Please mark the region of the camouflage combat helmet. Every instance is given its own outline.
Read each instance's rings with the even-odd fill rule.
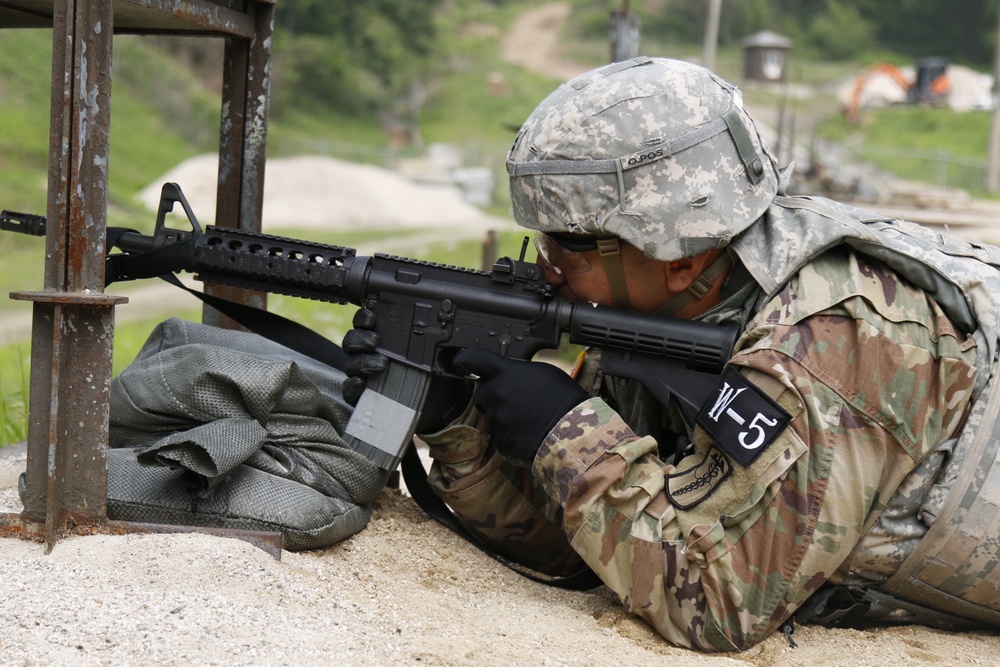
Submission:
[[[778,188],[777,164],[743,107],[740,91],[699,66],[671,59],[641,57],[592,70],[560,86],[537,107],[522,127],[507,159],[514,219],[522,226],[540,231],[613,236],[639,248],[650,258],[671,261],[723,246],[758,219],[769,206]]]

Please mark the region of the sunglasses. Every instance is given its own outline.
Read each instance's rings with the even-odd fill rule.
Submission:
[[[585,273],[592,268],[590,262],[584,254],[598,249],[598,237],[558,233],[539,233],[535,235],[534,244],[539,257],[545,267],[557,275],[573,275]]]

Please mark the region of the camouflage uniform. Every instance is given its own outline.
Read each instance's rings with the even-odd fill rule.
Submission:
[[[708,650],[743,649],[766,637],[826,580],[846,578],[874,582],[885,580],[927,528],[918,518],[922,494],[910,505],[891,497],[902,480],[963,424],[974,382],[976,345],[953,327],[933,301],[880,265],[838,249],[810,264],[753,317],[739,341],[732,363],[761,385],[771,377],[781,386],[772,393],[792,418],[789,426],[746,468],[732,461],[697,428],[694,452],[673,466],[661,461],[655,439],[639,436],[609,404],[617,397],[591,399],[566,416],[545,440],[532,470],[534,485],[502,463],[475,429],[462,425],[432,437],[433,485],[474,530],[498,546],[502,553],[547,572],[564,573],[572,569],[577,553],[621,598],[629,610],[645,618],[672,643]],[[921,488],[927,473],[935,474],[943,459],[935,455],[910,485]],[[875,522],[889,506],[893,509],[892,522]]]
[[[444,431],[424,437],[435,460],[430,483],[471,529],[503,554],[549,574],[567,574],[587,565],[634,611],[675,644],[719,651],[743,649],[768,636],[826,582],[902,591],[925,602],[919,586],[951,581],[947,594],[962,600],[949,611],[987,620],[996,623],[996,528],[1000,465],[975,466],[997,454],[1000,420],[986,398],[994,392],[1000,315],[1000,250],[964,242],[825,200],[781,196],[776,164],[742,108],[737,91],[701,68],[663,59],[635,59],[586,74],[553,92],[523,127],[508,161],[514,214],[520,224],[543,231],[615,235],[664,262],[723,246],[736,261],[723,303],[699,319],[737,323],[742,327],[730,370],[694,425],[677,410],[659,406],[639,387],[601,376],[591,355],[577,377],[594,396],[565,416],[543,442],[530,471],[509,467],[492,451],[474,412]],[[940,544],[958,522],[959,561],[949,569],[923,551],[928,535]],[[711,421],[740,423],[741,452]],[[749,396],[757,417],[724,408],[738,395]],[[671,454],[688,440],[692,445],[678,461]],[[901,574],[914,581],[917,588],[897,585]],[[978,429],[989,444],[973,442]],[[952,486],[964,492],[952,503]]]

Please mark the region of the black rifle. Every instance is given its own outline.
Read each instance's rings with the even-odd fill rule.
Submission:
[[[108,255],[107,283],[186,271],[198,274],[199,279],[233,286],[373,309],[377,317],[378,351],[390,359],[388,369],[369,382],[346,428],[345,440],[384,470],[395,470],[413,435],[433,376],[463,377],[450,364],[460,348],[479,347],[514,358],[529,360],[540,350],[557,348],[565,333],[570,343],[600,348],[602,371],[609,376],[636,379],[665,406],[674,397],[688,416],[695,415],[714,388],[731,354],[738,329],[557,298],[554,286],[544,280],[540,267],[525,260],[526,243],[519,259],[500,258],[489,272],[387,255],[357,256],[355,249],[211,226],[202,229],[178,185],[164,184],[153,236],[125,230],[109,230],[109,242],[123,253]],[[2,211],[0,229],[43,236],[44,217]],[[167,228],[166,216],[179,201],[190,221],[191,230]]]

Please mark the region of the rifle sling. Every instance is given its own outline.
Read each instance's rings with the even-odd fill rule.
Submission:
[[[415,444],[411,443],[404,454],[401,465],[402,475],[410,495],[421,509],[430,516],[509,569],[533,581],[559,588],[578,591],[590,590],[604,584],[590,568],[581,572],[563,577],[549,577],[532,572],[500,555],[482,542],[462,525],[457,517],[438,496],[434,494],[427,480],[427,473],[419,457]]]

